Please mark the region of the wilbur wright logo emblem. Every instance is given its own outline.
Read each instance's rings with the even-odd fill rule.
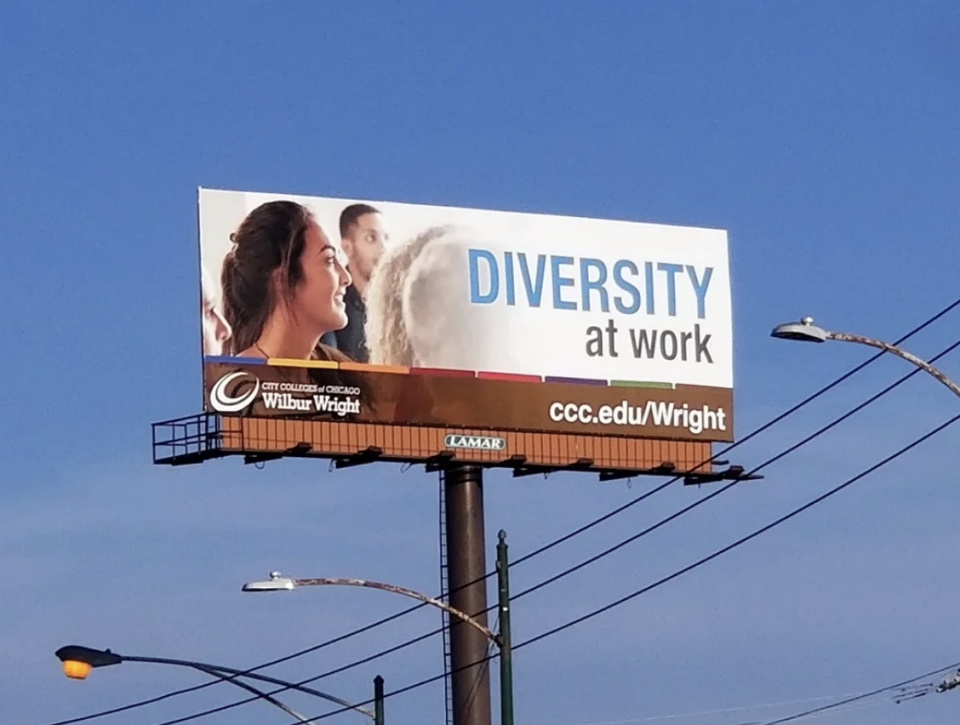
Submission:
[[[447,434],[444,439],[444,445],[450,448],[463,448],[485,450],[503,450],[506,446],[506,439],[499,437],[481,436],[458,434]]]
[[[218,412],[232,413],[241,411],[250,405],[256,398],[260,389],[260,380],[251,373],[244,371],[238,371],[224,375],[212,386],[209,397],[211,407]],[[228,392],[228,387],[233,384],[232,392]],[[244,393],[237,394],[240,389],[245,389]],[[251,388],[244,384],[253,383]]]

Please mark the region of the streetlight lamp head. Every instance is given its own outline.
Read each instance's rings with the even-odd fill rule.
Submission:
[[[85,679],[92,668],[122,663],[122,658],[109,650],[98,650],[82,646],[70,645],[58,649],[55,654],[62,663],[64,674],[70,679]]]
[[[68,678],[82,680],[86,678],[92,668],[90,664],[85,662],[74,660],[63,660],[62,665],[64,675]]]
[[[820,327],[813,324],[813,318],[809,317],[804,317],[798,322],[784,323],[776,326],[771,333],[771,336],[778,339],[782,339],[802,341],[822,343],[829,339],[830,335],[827,331]]]
[[[276,591],[294,590],[296,584],[292,578],[282,576],[279,571],[271,571],[269,580],[261,581],[254,581],[243,584],[242,591],[249,592]]]

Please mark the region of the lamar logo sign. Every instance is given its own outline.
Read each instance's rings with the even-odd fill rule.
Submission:
[[[506,440],[500,437],[478,436],[458,434],[447,434],[444,439],[444,445],[449,448],[461,448],[485,450],[503,450],[506,446]]]

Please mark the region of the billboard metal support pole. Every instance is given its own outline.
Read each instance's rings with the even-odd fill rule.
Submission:
[[[487,595],[482,481],[482,467],[456,464],[446,467],[444,479],[446,502],[446,527],[449,570],[449,605],[472,616],[486,626]],[[489,640],[481,631],[462,622],[453,621],[450,628],[451,650],[451,683],[454,725],[491,725],[491,715],[488,650]]]

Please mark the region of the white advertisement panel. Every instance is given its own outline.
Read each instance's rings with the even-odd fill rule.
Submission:
[[[360,200],[204,189],[200,191],[201,257],[205,280],[205,355],[290,359],[318,357],[316,345],[337,349],[350,360],[371,364],[509,374],[534,378],[733,388],[731,298],[726,232],[719,230],[633,222]],[[263,212],[277,201],[293,202],[286,214],[304,208],[307,222],[316,226],[320,246],[305,252],[333,255],[346,274],[325,281],[317,274],[315,291],[289,296],[304,280],[285,290],[268,257],[288,254],[290,224],[281,211]],[[237,281],[270,274],[268,289],[240,290]]]

